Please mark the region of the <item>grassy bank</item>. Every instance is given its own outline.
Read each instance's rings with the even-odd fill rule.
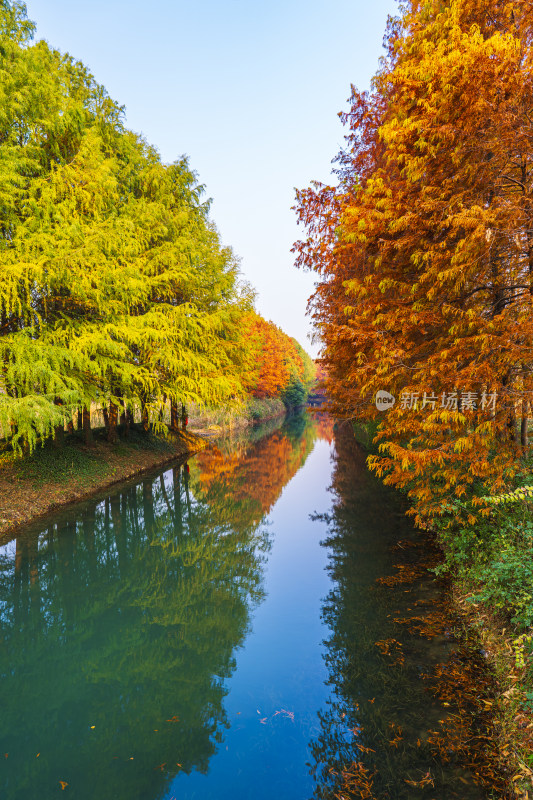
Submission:
[[[533,790],[533,514],[526,497],[518,495],[510,503],[494,504],[488,517],[479,519],[474,523],[461,522],[467,510],[472,510],[472,503],[450,501],[450,509],[437,526],[436,533],[444,558],[436,571],[450,575],[454,601],[464,620],[465,635],[473,639],[483,654],[496,687],[493,710],[496,719],[500,759],[507,765],[510,777],[507,797],[532,798]]]
[[[0,536],[5,536],[30,521],[59,507],[85,498],[102,489],[205,447],[207,441],[194,434],[185,432],[166,438],[131,430],[129,437],[121,440],[114,445],[107,443],[102,433],[95,432],[94,442],[91,447],[85,446],[77,435],[67,437],[62,448],[55,448],[50,441],[35,450],[33,454],[18,459],[10,452],[5,452],[0,459]]]
[[[481,653],[485,661],[486,669],[493,686],[492,698],[487,702],[494,721],[494,744],[491,748],[496,761],[495,768],[508,776],[506,792],[497,795],[497,800],[507,800],[514,798],[529,800],[533,797],[533,708],[531,687],[530,660],[526,654],[523,641],[509,628],[505,618],[486,605],[475,602],[467,584],[452,579],[451,597],[462,623],[462,638],[473,652]]]
[[[66,435],[64,445],[59,449],[50,440],[29,455],[18,458],[9,449],[0,456],[0,537],[7,536],[32,520],[61,506],[84,499],[98,491],[203,448],[208,443],[208,439],[223,433],[246,428],[257,422],[278,418],[287,412],[282,401],[277,399],[251,399],[241,411],[189,409],[189,428],[167,438],[141,431],[139,425],[132,428],[127,438],[120,438],[116,445],[106,442],[104,428],[94,431],[94,441],[90,447],[83,444],[81,434]]]

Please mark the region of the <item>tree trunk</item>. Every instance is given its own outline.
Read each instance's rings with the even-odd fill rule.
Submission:
[[[179,432],[179,419],[178,408],[177,403],[173,400],[171,400],[170,417],[170,430],[173,432]]]
[[[186,412],[186,408],[184,404],[182,404],[181,417],[181,422],[182,430],[185,430],[188,423],[187,413]]]
[[[524,452],[527,452],[528,448],[528,400],[524,398],[522,402],[521,430],[520,431],[521,445]]]
[[[517,420],[516,415],[516,410],[513,405],[510,410],[507,424],[508,432],[508,440],[517,443],[518,437]]]
[[[115,403],[111,402],[109,406],[108,422],[107,431],[107,438],[108,442],[112,443],[116,442],[118,437],[117,435],[118,407]]]
[[[124,427],[125,423],[125,408],[122,391],[118,389],[115,389],[115,395],[120,401],[117,407],[117,425]]]
[[[104,405],[102,409],[103,418],[104,420],[104,424],[106,432],[106,436],[109,437],[109,412],[107,406]]]
[[[149,429],[149,415],[147,406],[143,403],[142,408],[142,427],[145,433],[147,433]]]
[[[502,376],[501,384],[504,391],[503,395],[504,401],[509,403],[507,409],[504,408],[505,417],[502,421],[503,424],[500,435],[502,442],[512,442],[517,443],[519,440],[519,434],[517,428],[516,410],[513,399],[512,390],[512,373],[509,371]],[[506,395],[505,393],[506,388],[508,390]]]
[[[90,409],[83,406],[82,413],[82,421],[84,436],[84,441],[87,446],[92,443],[92,436],[90,416]]]
[[[64,421],[61,424],[54,427],[54,437],[53,442],[55,447],[59,448],[63,446],[64,440]],[[62,406],[63,402],[58,398],[54,398],[54,404],[58,406]]]
[[[130,409],[126,407],[125,412],[124,419],[125,417],[124,426],[124,433],[125,437],[128,437],[130,432],[131,427],[134,423],[134,414]]]

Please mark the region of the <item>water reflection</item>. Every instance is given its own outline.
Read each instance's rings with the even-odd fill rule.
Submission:
[[[294,421],[267,437],[258,433],[256,443],[227,444],[144,480],[100,500],[85,503],[4,545],[0,551],[0,670],[2,705],[0,724],[0,794],[4,800],[55,797],[64,784],[78,799],[152,799],[163,796],[174,776],[194,770],[205,773],[229,723],[224,706],[225,682],[235,669],[235,654],[248,633],[251,610],[263,599],[263,567],[271,542],[262,521],[285,485],[305,461],[317,436],[317,426]]]
[[[219,519],[231,520],[233,525],[257,525],[264,516],[268,514],[280,495],[284,487],[305,462],[317,438],[323,436],[327,425],[331,426],[331,422],[322,422],[317,418],[302,414],[289,417],[281,428],[271,431],[270,435],[260,437],[252,448],[248,439],[233,438],[220,442],[216,448],[198,453],[191,465],[192,475],[196,495],[216,510]],[[226,501],[231,496],[231,505]]]
[[[330,555],[329,569],[333,584],[323,606],[323,616],[331,633],[325,644],[325,659],[333,694],[319,715],[320,733],[311,743],[313,772],[316,780],[315,799],[351,798],[408,800],[415,797],[433,800],[485,798],[478,766],[470,768],[460,741],[441,735],[462,714],[452,691],[439,691],[433,676],[439,675],[440,684],[456,658],[453,641],[447,636],[442,594],[423,563],[427,556],[427,544],[406,522],[400,499],[374,479],[365,468],[365,455],[353,438],[349,425],[338,427],[333,473],[333,512],[325,516],[330,530],[324,544]],[[477,732],[471,728],[460,731],[464,739],[474,740]]]
[[[364,455],[347,429],[337,429],[331,474],[332,423],[325,417],[301,418],[230,439],[190,460],[49,520],[0,548],[0,796],[6,800],[56,797],[63,787],[79,800],[207,800],[242,798],[292,800],[355,798],[387,800],[480,800],[484,795],[472,777],[487,773],[483,761],[472,759],[460,741],[483,745],[484,729],[470,725],[455,694],[476,676],[446,633],[440,593],[424,566],[427,548],[407,523],[397,497],[366,472]],[[308,513],[331,506],[331,510],[311,521]],[[310,759],[315,777],[314,790],[306,764]]]

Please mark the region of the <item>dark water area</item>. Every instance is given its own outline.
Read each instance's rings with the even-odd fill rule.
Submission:
[[[366,471],[364,454],[345,425],[335,430],[328,417],[307,415],[273,423],[95,498],[41,521],[0,547],[0,793],[1,800],[70,797],[80,800],[230,800],[315,800],[339,798],[405,798],[479,800],[488,796],[476,764],[457,743],[460,737],[474,740],[481,730],[457,730],[458,708],[446,676],[462,668],[443,613],[442,589],[427,570],[425,543],[406,521],[401,501]]]

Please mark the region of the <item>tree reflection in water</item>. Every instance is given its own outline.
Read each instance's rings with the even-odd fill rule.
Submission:
[[[336,453],[333,472],[333,509],[327,519],[329,532],[324,544],[330,552],[329,568],[333,586],[323,605],[323,617],[332,633],[324,644],[332,695],[326,707],[319,713],[320,733],[311,744],[313,773],[316,781],[315,800],[346,799],[409,800],[414,797],[429,800],[477,800],[486,796],[476,781],[483,782],[482,767],[474,763],[465,744],[477,738],[479,749],[483,749],[483,733],[472,719],[452,736],[443,736],[443,730],[455,728],[457,719],[468,720],[452,692],[441,692],[433,676],[438,675],[441,681],[452,674],[458,660],[455,646],[444,630],[451,623],[444,610],[442,591],[426,568],[427,546],[421,534],[411,531],[399,499],[366,471],[364,453],[355,440],[347,422],[336,429]],[[471,674],[469,665],[462,665],[462,674]]]
[[[193,770],[205,772],[228,723],[224,708],[225,682],[235,669],[235,652],[245,641],[252,608],[263,599],[262,570],[270,542],[262,521],[286,483],[305,461],[316,437],[316,427],[309,424],[302,436],[296,421],[251,444],[202,453],[188,464],[181,464],[99,500],[84,503],[6,544],[0,551],[0,676],[2,683],[0,793],[3,800],[56,797],[63,781],[78,800],[153,800],[162,796],[175,775]]]

